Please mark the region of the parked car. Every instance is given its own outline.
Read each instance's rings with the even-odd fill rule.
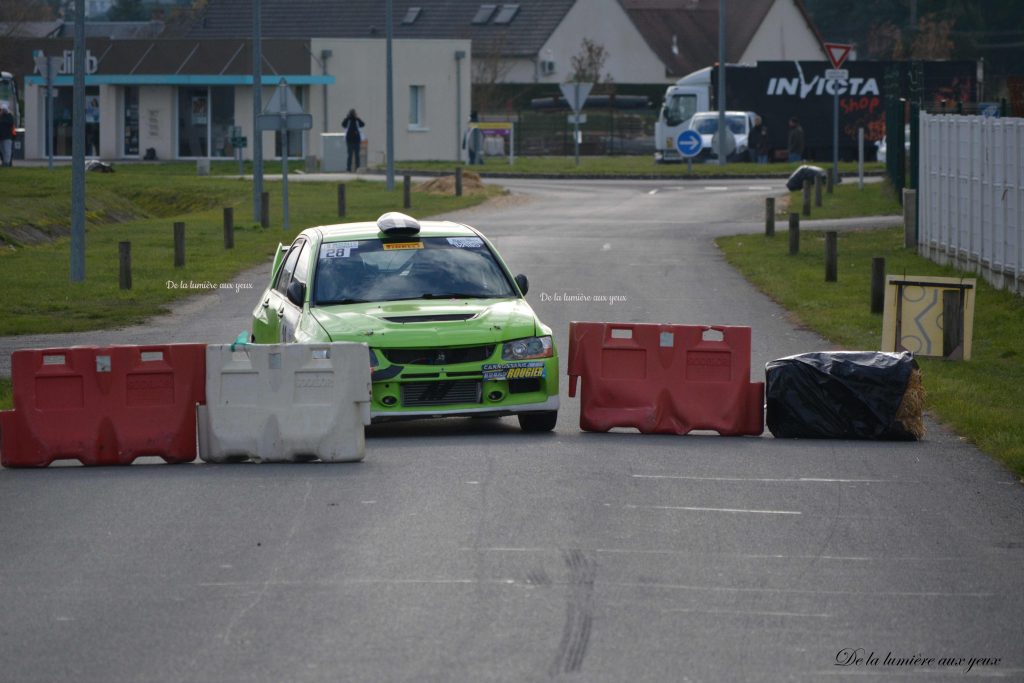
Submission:
[[[271,280],[253,312],[251,339],[254,343],[345,341],[366,343],[372,372],[371,420],[378,421],[447,416],[517,416],[523,431],[549,431],[555,426],[559,404],[558,356],[551,329],[543,324],[526,301],[527,277],[512,274],[485,235],[470,226],[444,221],[421,221],[392,211],[376,221],[316,227],[303,230],[288,248],[281,245],[273,266]]]
[[[744,111],[726,111],[726,124],[728,132],[726,140],[726,159],[730,161],[756,161],[755,153],[749,149],[748,141],[750,132],[757,116],[754,112]],[[690,118],[689,129],[694,130],[701,135],[703,146],[700,157],[718,159],[718,151],[716,146],[718,129],[718,112],[714,111],[696,113]]]

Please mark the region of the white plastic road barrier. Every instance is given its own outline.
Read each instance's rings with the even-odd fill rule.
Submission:
[[[310,344],[235,345],[211,345],[207,347],[206,384],[207,404],[198,406],[199,455],[203,461],[217,463],[251,460],[256,462],[307,461],[353,462],[363,460],[365,453],[364,427],[370,423],[370,368],[367,347],[363,344],[339,342]]]

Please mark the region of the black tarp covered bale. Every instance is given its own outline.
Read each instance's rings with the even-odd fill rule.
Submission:
[[[766,364],[766,426],[776,438],[823,438],[889,440],[914,440],[924,437],[923,412],[924,393],[918,366],[911,353],[859,352],[813,352],[775,360]]]

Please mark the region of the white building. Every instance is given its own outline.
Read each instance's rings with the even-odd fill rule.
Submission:
[[[144,158],[149,150],[159,159],[234,157],[232,139],[237,132],[248,140],[242,156],[251,157],[253,132],[251,42],[244,39],[182,39],[126,40],[88,39],[87,44],[86,111],[87,154],[107,159]],[[384,39],[365,39],[263,40],[262,100],[265,107],[281,77],[285,79],[306,112],[312,115],[313,129],[289,134],[289,157],[323,156],[322,133],[337,133],[348,109],[356,109],[365,122],[367,161],[376,163],[384,161],[386,107]],[[400,159],[458,159],[461,125],[469,116],[471,58],[469,40],[399,40],[393,43],[394,80],[395,154]],[[24,82],[26,159],[47,157],[44,77],[34,72],[32,53],[37,50],[63,58],[54,99],[52,149],[57,158],[71,155],[72,45],[70,40],[20,40],[18,44]],[[265,158],[281,156],[281,134],[267,131],[262,134]]]

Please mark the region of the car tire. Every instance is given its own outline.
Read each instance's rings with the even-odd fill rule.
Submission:
[[[519,421],[520,427],[524,432],[548,432],[553,430],[557,421],[557,411],[548,411],[544,412],[522,413],[517,416]]]

